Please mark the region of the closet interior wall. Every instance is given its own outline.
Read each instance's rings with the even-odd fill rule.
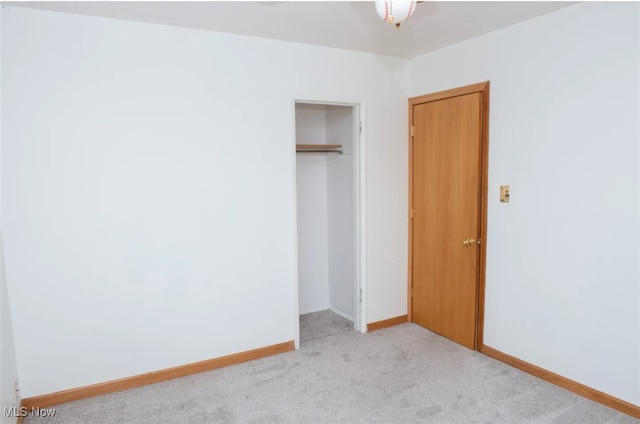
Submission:
[[[354,275],[355,261],[354,190],[354,107],[296,103],[296,144],[341,144],[343,153],[297,153],[298,256],[299,276],[299,313],[304,314],[328,309],[353,321],[355,312],[355,284]]]

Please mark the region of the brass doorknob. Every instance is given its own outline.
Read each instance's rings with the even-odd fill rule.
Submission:
[[[476,241],[475,240],[471,238],[468,238],[463,241],[463,245],[470,247],[474,246]]]

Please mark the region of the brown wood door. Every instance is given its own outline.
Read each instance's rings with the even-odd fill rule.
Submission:
[[[412,138],[412,183],[411,270],[410,274],[411,288],[410,308],[413,321],[470,349],[478,348],[477,332],[479,319],[480,255],[483,221],[483,92],[466,94],[413,104],[411,113],[414,134]]]

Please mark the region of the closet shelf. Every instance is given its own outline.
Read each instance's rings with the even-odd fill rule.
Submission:
[[[296,152],[307,153],[332,153],[332,152],[336,153],[343,154],[342,147],[342,145],[338,144],[296,144]]]

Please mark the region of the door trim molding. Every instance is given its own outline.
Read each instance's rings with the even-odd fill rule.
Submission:
[[[295,113],[295,103],[304,103],[331,106],[341,106],[352,107],[354,124],[353,135],[355,162],[354,163],[354,248],[354,280],[354,328],[361,333],[367,333],[366,276],[366,203],[366,103],[363,99],[357,98],[305,93],[292,93],[291,110],[292,121],[291,130],[291,146],[293,169],[293,206],[295,211],[293,223],[295,262],[294,312],[293,323],[296,349],[300,348],[299,311],[298,292],[299,288],[298,271],[298,251],[297,247],[298,239],[297,221],[296,158],[295,146],[296,142]]]
[[[489,97],[490,81],[483,82],[420,96],[408,98],[409,118],[408,138],[409,142],[409,169],[408,240],[408,270],[407,301],[408,321],[413,323],[412,308],[412,292],[413,242],[412,238],[413,222],[411,214],[413,205],[413,158],[414,152],[413,137],[410,132],[413,125],[413,109],[415,105],[476,93],[480,93],[482,98],[481,102],[481,123],[482,127],[481,142],[481,162],[480,166],[481,178],[478,196],[480,214],[479,219],[480,237],[482,241],[479,247],[479,258],[478,262],[479,272],[477,284],[476,309],[476,331],[474,349],[479,351],[483,344],[484,320],[485,286],[486,246],[487,234],[488,153],[489,137]]]

